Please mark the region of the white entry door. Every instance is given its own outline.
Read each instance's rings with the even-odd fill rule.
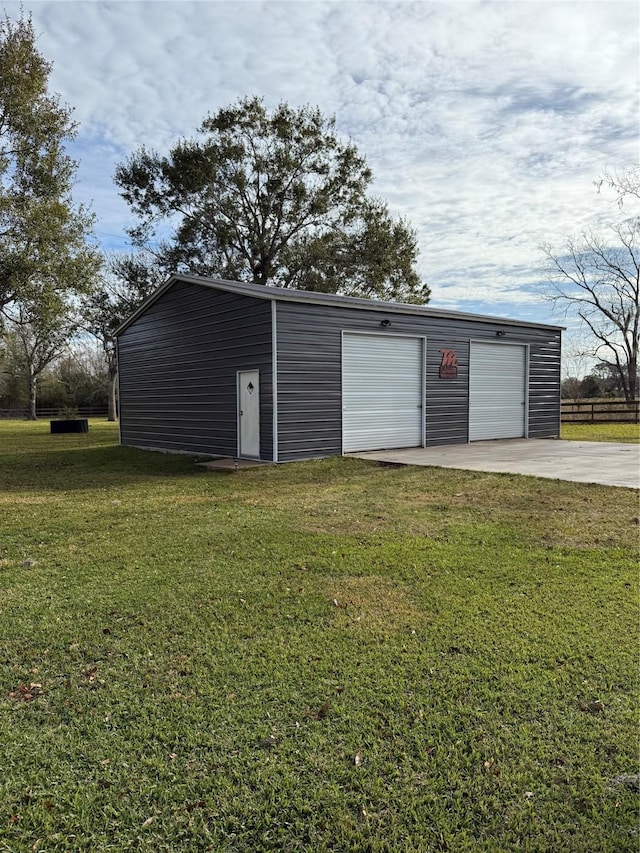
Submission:
[[[260,405],[259,370],[239,371],[237,375],[238,389],[237,397],[238,405],[238,457],[243,458],[260,458]]]

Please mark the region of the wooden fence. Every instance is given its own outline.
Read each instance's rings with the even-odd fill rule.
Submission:
[[[561,401],[561,423],[640,423],[640,400],[638,399],[631,403],[621,400],[585,400]]]
[[[604,423],[609,422],[632,423],[640,423],[640,398],[633,403],[628,403],[622,400],[583,400],[561,401],[561,422],[566,423]],[[78,407],[78,416],[85,418],[107,418],[107,410],[106,406]],[[0,419],[25,419],[27,415],[27,408],[14,408],[10,409],[0,409]],[[37,408],[36,412],[39,419],[50,419],[59,417],[60,412],[59,408]]]
[[[80,406],[78,409],[78,417],[85,418],[96,418],[107,417],[107,406]],[[18,407],[16,408],[10,408],[0,409],[0,419],[26,419],[28,414],[28,407]],[[37,407],[36,412],[38,419],[57,419],[60,415],[61,410],[60,407]]]

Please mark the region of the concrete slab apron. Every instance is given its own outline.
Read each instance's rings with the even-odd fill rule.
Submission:
[[[510,473],[579,482],[640,489],[640,445],[616,443],[563,441],[551,439],[511,439],[507,440],[484,441],[461,445],[382,451],[371,451],[349,454],[359,458],[405,464],[454,468],[487,472]]]

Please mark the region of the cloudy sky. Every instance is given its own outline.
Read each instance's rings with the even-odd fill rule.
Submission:
[[[375,172],[374,192],[388,201],[392,212],[406,216],[417,232],[420,247],[419,272],[432,285],[432,305],[546,322],[562,322],[540,298],[541,243],[555,244],[587,227],[599,227],[619,214],[609,195],[598,194],[593,183],[605,169],[621,170],[640,159],[640,6],[635,2],[348,2],[175,0],[147,2],[31,2],[24,0],[25,11],[31,11],[43,54],[54,63],[51,85],[74,110],[81,130],[71,151],[80,163],[76,199],[90,203],[98,218],[97,236],[106,250],[126,246],[125,228],[132,221],[112,182],[114,167],[142,144],[164,151],[181,136],[191,136],[206,115],[244,95],[261,95],[270,107],[283,99],[293,105],[311,104],[336,117],[339,132],[354,141]],[[19,16],[19,4],[2,3],[11,17]]]

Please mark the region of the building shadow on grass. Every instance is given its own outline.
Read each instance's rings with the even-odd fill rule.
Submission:
[[[220,457],[203,454],[173,454],[127,447],[117,444],[117,434],[111,426],[105,428],[105,424],[91,425],[90,433],[50,435],[45,423],[0,422],[0,493],[40,492],[113,491],[132,484],[172,478],[216,480],[222,481],[238,476],[249,479],[267,477],[274,485],[289,489],[299,484],[332,484],[346,477],[351,483],[361,477],[366,480],[377,463],[365,462],[356,458],[334,457],[279,465],[265,464],[249,467],[224,460],[224,464],[208,468],[201,464]]]
[[[40,446],[16,453],[0,448],[0,492],[41,491],[80,491],[102,489],[115,489],[139,482],[152,480],[158,478],[203,476],[204,472],[193,462],[205,460],[205,456],[199,457],[152,452],[114,445],[85,447],[53,445],[45,450]]]

